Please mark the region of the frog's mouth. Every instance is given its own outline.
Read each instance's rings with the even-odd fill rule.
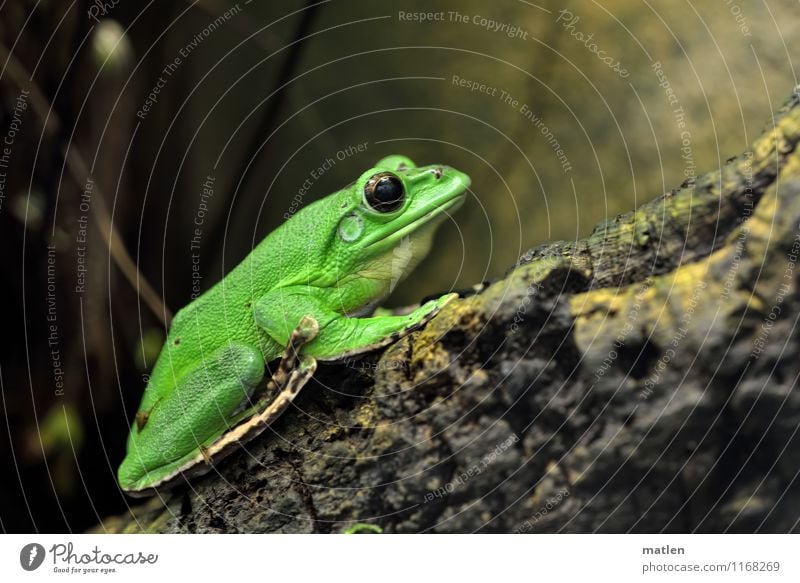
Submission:
[[[430,204],[422,206],[419,210],[402,217],[402,220],[408,222],[387,235],[367,237],[363,240],[363,247],[366,252],[371,254],[383,251],[391,247],[408,235],[417,231],[428,223],[445,218],[451,212],[455,212],[464,202],[466,198],[466,185],[459,185],[459,188]]]

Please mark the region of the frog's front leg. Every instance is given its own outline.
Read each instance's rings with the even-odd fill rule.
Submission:
[[[282,344],[287,343],[297,322],[308,316],[318,321],[320,335],[305,346],[302,353],[320,360],[337,360],[387,345],[425,324],[448,302],[454,298],[456,294],[449,294],[424,304],[409,314],[402,316],[384,316],[360,318],[348,317],[335,311],[321,299],[311,293],[304,286],[276,290],[265,295],[255,304],[254,313],[256,323],[270,334],[273,339]]]

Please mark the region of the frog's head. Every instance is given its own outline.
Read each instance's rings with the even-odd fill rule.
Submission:
[[[366,171],[348,188],[349,204],[338,225],[337,234],[342,247],[359,250],[361,257],[375,257],[393,249],[407,237],[416,236],[438,224],[462,204],[471,181],[467,175],[451,167],[440,165],[418,167],[406,156],[393,155],[382,159],[372,168]]]
[[[418,167],[406,156],[393,155],[382,159],[373,167],[363,173],[352,185],[340,192],[336,202],[338,221],[327,261],[334,261],[340,273],[350,273],[376,280],[388,280],[392,287],[413,269],[430,249],[433,234],[437,226],[463,203],[471,181],[467,175],[453,168],[439,164]]]

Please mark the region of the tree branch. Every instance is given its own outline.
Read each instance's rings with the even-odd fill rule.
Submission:
[[[277,425],[219,466],[219,471],[98,526],[96,530],[170,532],[340,532],[355,522],[369,522],[388,532],[793,531],[798,520],[797,451],[800,402],[795,386],[798,373],[798,257],[800,253],[800,159],[795,150],[800,134],[800,101],[796,90],[772,124],[745,154],[630,213],[602,223],[584,240],[546,244],[531,251],[505,278],[472,297],[451,303],[422,331],[357,364],[324,366]]]

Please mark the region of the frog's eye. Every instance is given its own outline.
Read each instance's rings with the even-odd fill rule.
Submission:
[[[383,213],[391,212],[398,209],[402,204],[404,200],[405,192],[403,183],[401,179],[395,175],[389,172],[382,172],[374,175],[367,181],[364,191],[367,204],[376,211]]]

